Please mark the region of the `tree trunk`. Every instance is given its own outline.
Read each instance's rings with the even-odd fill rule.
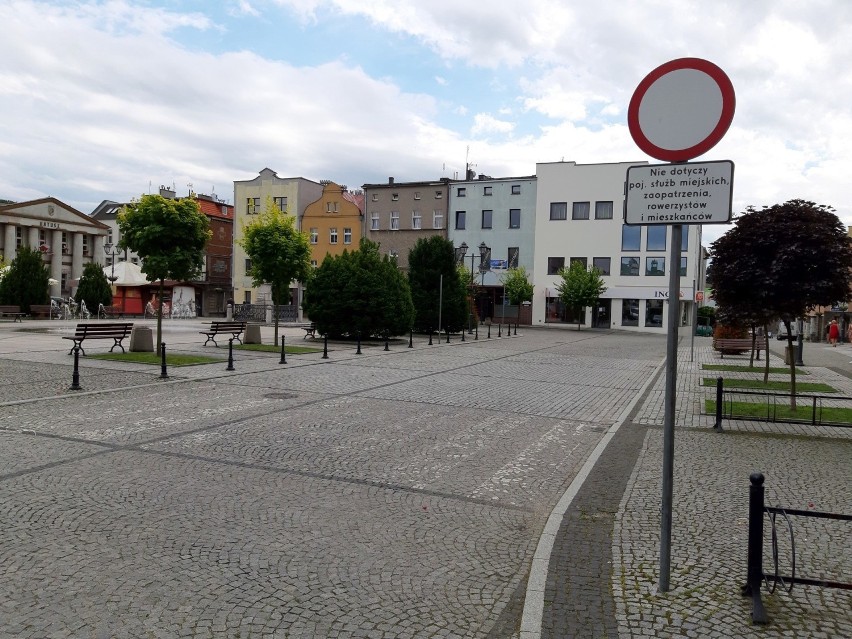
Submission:
[[[279,323],[279,306],[277,300],[273,299],[274,326],[274,344],[277,348],[279,341],[278,342]]]
[[[791,392],[790,407],[791,411],[795,412],[797,408],[796,403],[796,377],[795,358],[793,354],[793,341],[790,322],[784,319],[784,324],[787,330],[787,352],[790,356],[791,386]]]
[[[769,339],[768,325],[765,324],[763,327],[763,334],[765,355],[764,374],[764,384],[768,384],[770,366],[769,359],[768,341]]]
[[[756,339],[757,341],[756,329],[754,325],[750,326],[751,331],[751,335],[752,341],[750,355],[749,368],[752,369],[754,362],[754,358],[756,347]]]

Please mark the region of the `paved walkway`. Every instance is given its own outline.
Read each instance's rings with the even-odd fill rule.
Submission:
[[[365,345],[361,357],[350,344],[332,344],[328,361],[318,353],[290,356],[283,366],[275,354],[236,352],[235,372],[224,371],[227,349],[201,348],[200,321],[167,321],[164,338],[170,351],[217,353],[221,362],[169,370],[169,380],[158,380],[160,368],[84,358],[80,370],[82,391],[69,391],[71,368],[65,339],[74,324],[44,321],[0,326],[0,637],[559,637],[852,636],[849,593],[809,588],[766,598],[772,625],[756,631],[748,622],[748,602],[737,594],[744,574],[748,473],[763,470],[770,493],[787,506],[852,513],[852,437],[844,432],[726,422],[726,433],[715,433],[700,408],[707,391],[699,386],[700,362],[716,358],[703,343],[690,364],[688,345],[680,351],[672,585],[670,593],[656,593],[662,432],[662,358],[666,346],[660,337],[611,332],[522,329],[517,337],[428,346],[424,338],[395,342],[387,353],[381,344]],[[850,580],[849,529],[808,530],[809,547],[799,550],[803,569]],[[811,371],[852,396],[852,382],[825,368]],[[552,521],[556,521],[546,561],[537,557]],[[301,331],[284,329],[289,343],[310,344]]]

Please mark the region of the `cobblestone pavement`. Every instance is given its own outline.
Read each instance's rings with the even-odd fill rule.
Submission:
[[[661,338],[599,332],[528,331],[518,337],[426,346],[422,337],[413,350],[398,342],[389,353],[374,345],[357,357],[349,344],[333,344],[330,361],[317,354],[290,357],[284,367],[268,354],[238,353],[236,372],[226,372],[221,363],[170,370],[170,380],[158,380],[158,368],[84,358],[80,363],[82,392],[68,391],[72,364],[60,335],[71,328],[52,323],[45,333],[0,329],[0,558],[0,637],[499,637],[516,635],[532,553],[551,509],[612,423],[660,364]],[[223,349],[202,349],[191,324],[165,334],[171,350],[223,354]]]

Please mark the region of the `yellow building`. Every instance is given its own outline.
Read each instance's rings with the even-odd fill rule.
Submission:
[[[323,188],[321,197],[307,206],[301,219],[301,230],[310,236],[312,266],[319,266],[327,255],[340,255],[345,250],[351,251],[357,249],[360,242],[363,216],[362,212],[363,196],[361,192],[350,193],[346,187],[327,180],[321,182]]]

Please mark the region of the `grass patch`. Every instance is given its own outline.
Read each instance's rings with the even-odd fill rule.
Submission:
[[[126,353],[105,353],[95,354],[88,356],[91,359],[111,360],[137,363],[153,365],[161,365],[161,355],[151,352],[128,352]],[[199,355],[194,355],[171,353],[166,350],[166,360],[167,366],[186,366],[203,364],[224,362],[224,358]]]
[[[750,418],[767,419],[767,415],[772,415],[773,406],[768,407],[766,403],[724,402],[723,412],[726,417],[739,418]],[[797,421],[811,423],[812,408],[810,404],[805,405],[800,399],[798,403],[798,409],[794,413],[789,406],[789,401],[785,400],[784,404],[775,404],[774,409],[775,419],[782,421]],[[852,424],[852,408],[830,407],[817,407],[817,416],[820,421],[828,423]],[[705,403],[706,414],[714,415],[716,410],[716,401],[707,399]]]
[[[763,373],[765,369],[763,366],[732,365],[724,364],[703,364],[702,367],[705,370],[711,370],[733,372],[742,372]],[[789,367],[769,367],[769,373],[789,374]],[[796,375],[808,375],[810,373],[802,369],[796,368]]]
[[[724,388],[767,390],[785,392],[790,392],[791,386],[790,382],[785,380],[771,380],[765,383],[762,379],[724,379]],[[835,393],[839,391],[825,383],[819,383],[797,382],[797,392],[816,392]],[[703,386],[716,386],[717,380],[714,378],[707,377],[703,379]]]
[[[280,353],[281,347],[270,344],[236,344],[232,347],[236,350],[242,350],[260,352]],[[285,350],[286,354],[295,354],[318,353],[324,349],[300,346],[291,346],[285,344]]]

